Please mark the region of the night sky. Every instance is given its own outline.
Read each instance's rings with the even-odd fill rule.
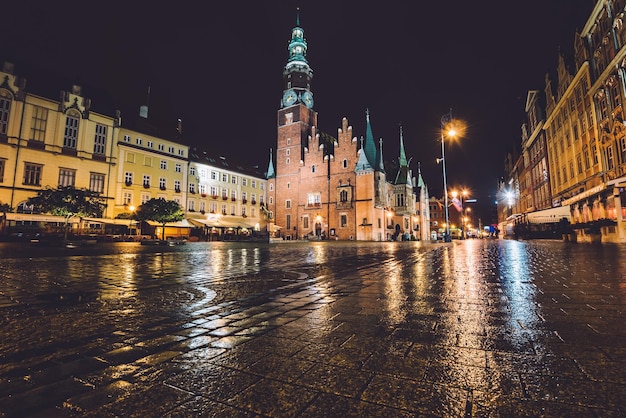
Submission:
[[[300,6],[300,20],[308,45],[307,58],[314,74],[312,86],[320,129],[336,137],[342,118],[347,117],[356,136],[365,135],[365,110],[370,109],[374,137],[383,137],[385,160],[397,159],[400,123],[403,127],[405,148],[415,172],[418,160],[431,195],[442,195],[442,170],[435,160],[441,156],[439,118],[452,107],[453,116],[463,119],[469,127],[462,141],[446,147],[448,187],[467,187],[482,207],[492,205],[506,153],[519,144],[528,90],[543,90],[546,72],[555,73],[559,50],[571,53],[576,31],[583,27],[596,2],[592,0],[527,0],[520,2],[454,0],[425,2],[411,0],[372,2],[348,0],[298,2],[283,0],[262,1],[146,2],[141,1],[72,3],[11,1],[3,5],[3,18],[0,24],[0,60],[14,62],[16,74],[27,78],[29,92],[57,99],[61,90],[71,90],[72,84],[80,84],[94,111],[112,115],[115,109],[122,110],[122,120],[136,117],[139,106],[148,102],[150,117],[157,125],[173,129],[181,117],[186,144],[265,169],[276,140],[276,114],[282,95],[282,71],[288,57],[287,45]]]

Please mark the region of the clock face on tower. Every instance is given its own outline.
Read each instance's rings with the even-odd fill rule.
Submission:
[[[311,93],[307,91],[305,92],[304,92],[302,96],[302,100],[304,103],[308,108],[312,108],[313,106],[313,97]]]
[[[290,106],[296,102],[298,98],[297,95],[294,90],[290,89],[286,91],[285,90],[282,101],[283,106]]]

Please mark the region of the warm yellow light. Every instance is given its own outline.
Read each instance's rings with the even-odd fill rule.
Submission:
[[[129,207],[130,212],[134,212],[135,210],[135,206],[131,205]]]

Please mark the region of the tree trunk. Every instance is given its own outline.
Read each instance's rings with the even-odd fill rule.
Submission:
[[[162,226],[162,240],[165,240],[165,223],[163,223]]]

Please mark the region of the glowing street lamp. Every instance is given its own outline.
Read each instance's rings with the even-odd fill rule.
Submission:
[[[445,227],[444,242],[451,242],[449,221],[448,200],[448,196],[446,172],[445,151],[445,139],[446,135],[450,139],[455,138],[457,134],[456,130],[450,125],[451,121],[451,111],[441,118],[441,145],[442,157],[436,161],[442,163],[443,178],[444,196],[444,206],[446,225]]]

